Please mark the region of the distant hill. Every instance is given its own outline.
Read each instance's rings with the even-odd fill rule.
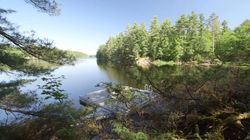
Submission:
[[[88,57],[88,55],[84,53],[76,51],[71,51],[67,50],[68,55],[69,55],[73,56],[77,58],[81,58]]]

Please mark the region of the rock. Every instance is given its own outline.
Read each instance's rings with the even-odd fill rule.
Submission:
[[[137,66],[139,66],[143,68],[147,68],[151,66],[151,60],[147,57],[143,58],[139,58],[136,62]]]

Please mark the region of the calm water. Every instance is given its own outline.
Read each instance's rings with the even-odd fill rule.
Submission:
[[[60,67],[52,72],[53,75],[58,76],[64,75],[65,77],[66,78],[62,80],[62,86],[61,88],[68,94],[69,98],[69,99],[73,100],[74,103],[76,107],[80,107],[79,100],[79,96],[83,95],[90,92],[100,89],[102,87],[96,87],[97,84],[101,82],[112,82],[119,83],[136,87],[140,87],[133,79],[129,80],[128,74],[130,74],[126,72],[133,70],[134,69],[122,69],[118,69],[107,65],[103,66],[97,64],[96,58],[87,58],[83,59],[79,59],[75,64],[76,65],[65,65]],[[38,77],[22,77],[14,76],[13,74],[9,74],[3,73],[2,75],[1,73],[0,81],[5,81],[14,80],[20,78],[36,79],[35,81],[29,84],[27,84],[23,87],[21,87],[21,90],[26,92],[29,91],[37,91],[39,94],[38,85],[42,85],[45,83],[40,79],[44,76]]]
[[[127,68],[123,68],[115,67],[105,64],[98,64],[95,58],[87,58],[78,60],[75,65],[68,65],[62,66],[52,72],[53,75],[58,76],[64,75],[65,77],[62,82],[62,89],[64,89],[70,98],[74,103],[76,107],[80,107],[79,100],[79,96],[83,95],[90,92],[100,89],[100,88],[94,86],[101,82],[112,82],[121,83],[121,84],[139,88],[144,88],[145,85],[150,83],[157,87],[162,88],[158,90],[164,91],[175,92],[181,93],[180,92],[186,93],[187,88],[192,91],[202,86],[206,81],[206,86],[210,89],[216,90],[215,88],[221,89],[225,87],[226,91],[228,87],[239,88],[244,88],[244,90],[249,90],[250,84],[250,69],[248,68],[243,69],[235,68],[219,68],[187,66],[169,66],[158,68],[153,67],[149,69],[145,70],[135,67]],[[28,91],[37,90],[39,93],[38,86],[44,84],[40,77],[31,77],[31,79],[36,79],[36,81],[21,88],[24,91]],[[1,74],[0,81],[5,80],[9,80],[19,78],[12,75]],[[215,87],[213,87],[213,83],[217,82],[216,83]],[[238,87],[243,85],[245,87]]]
[[[100,86],[99,88],[94,85],[96,85],[101,82],[109,82],[114,81],[98,66],[96,62],[96,58],[88,58],[84,59],[80,59],[74,64],[76,65],[65,65],[60,67],[51,73],[52,74],[56,76],[59,76],[64,75],[65,77],[62,81],[62,87],[61,87],[68,95],[69,99],[73,100],[74,104],[78,107],[80,106],[79,101],[79,96],[86,94],[86,93],[100,89]],[[23,87],[22,90],[26,91],[31,90],[36,90],[38,87],[38,85],[42,85],[44,83],[41,79],[42,75],[34,82]]]

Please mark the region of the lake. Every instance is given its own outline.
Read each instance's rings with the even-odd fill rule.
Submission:
[[[67,93],[69,97],[74,103],[76,107],[80,107],[79,100],[79,96],[83,95],[90,92],[101,89],[101,87],[96,87],[97,84],[101,82],[111,82],[120,83],[126,85],[138,87],[138,84],[134,85],[135,82],[133,78],[129,80],[128,73],[126,73],[126,69],[121,70],[107,65],[103,66],[97,64],[96,58],[83,58],[85,59],[80,59],[75,62],[75,65],[65,65],[58,68],[54,70],[51,74],[55,75],[55,77],[63,75],[66,77],[62,80],[62,86],[61,88]],[[23,87],[21,87],[21,90],[26,92],[29,91],[38,91],[39,93],[38,86],[38,85],[42,85],[45,83],[40,79],[44,76],[38,77],[21,77],[15,76],[12,74],[1,73],[0,81],[4,80],[6,81],[13,80],[19,78],[37,79],[35,81],[29,84],[27,84]]]
[[[156,67],[152,67],[149,69],[143,69],[136,67],[125,68],[123,67],[115,67],[111,65],[98,63],[97,62],[96,58],[83,58],[85,59],[80,59],[73,65],[65,65],[60,67],[56,69],[52,72],[53,75],[58,76],[64,75],[66,77],[62,81],[62,87],[78,109],[81,106],[79,102],[79,97],[87,93],[100,89],[102,87],[96,87],[97,84],[101,82],[110,82],[119,83],[133,87],[142,88],[146,85],[151,84],[155,87],[157,87],[159,92],[180,93],[193,92],[198,88],[204,85],[211,89],[215,90],[216,87],[218,91],[222,90],[227,91],[227,87],[236,88],[241,88],[249,90],[250,76],[250,72],[249,68],[234,68],[216,67],[194,66],[166,66],[158,68]],[[30,91],[37,90],[39,93],[38,86],[45,83],[40,79],[44,76],[39,77],[31,77],[32,79],[36,79],[35,81],[22,87],[21,90],[26,91]],[[18,78],[10,74],[10,75],[3,73],[0,78],[0,81],[5,80],[9,80]],[[241,86],[246,86],[246,88],[242,87],[238,87]],[[30,77],[23,77],[26,78],[30,78]]]

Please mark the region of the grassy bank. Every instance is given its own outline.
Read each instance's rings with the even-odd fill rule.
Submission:
[[[158,67],[168,65],[172,66],[175,65],[180,64],[178,62],[170,61],[156,60],[152,62],[153,65]]]
[[[199,62],[195,61],[189,62],[182,62],[166,61],[160,60],[156,60],[151,62],[152,65],[157,67],[166,66],[181,65],[193,65],[208,66],[222,65],[222,63],[224,67],[250,67],[250,63],[242,62],[224,62],[220,61],[210,62],[209,61],[205,62]]]

